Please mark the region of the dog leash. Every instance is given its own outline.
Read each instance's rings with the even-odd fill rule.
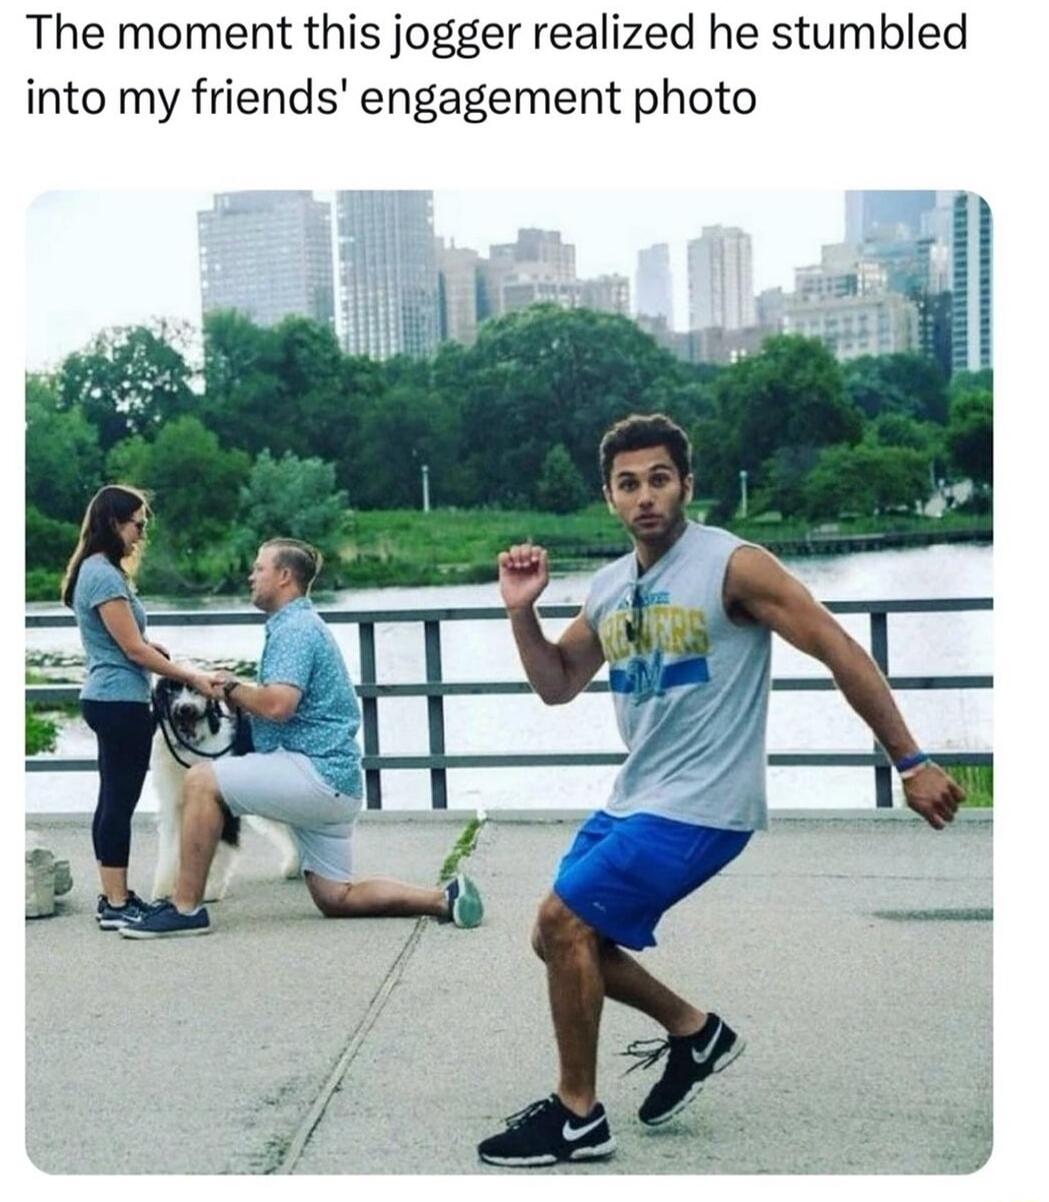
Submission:
[[[243,722],[243,714],[239,709],[230,715],[234,722],[233,736],[227,747],[217,752],[210,752],[196,747],[181,737],[171,720],[169,705],[160,703],[154,695],[153,702],[153,711],[170,754],[181,766],[187,769],[192,766],[180,757],[172,742],[172,736],[181,747],[194,755],[213,760],[221,758],[230,753],[236,745]]]

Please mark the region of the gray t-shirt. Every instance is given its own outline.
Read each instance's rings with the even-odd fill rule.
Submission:
[[[85,700],[150,702],[150,677],[146,670],[130,661],[106,628],[98,612],[98,606],[110,600],[121,598],[128,601],[138,629],[145,636],[147,614],[128,581],[103,553],[96,553],[82,562],[74,590],[73,605],[86,657],[86,674],[80,697]]]
[[[640,578],[634,552],[598,571],[584,607],[585,618],[599,638],[609,667],[609,679],[620,733],[629,753],[617,777],[606,809],[616,816],[643,812],[720,829],[751,830],[766,828],[766,730],[770,673],[771,632],[758,625],[738,625],[729,618],[723,607],[723,585],[729,558],[744,542],[724,530],[689,523],[678,541]]]

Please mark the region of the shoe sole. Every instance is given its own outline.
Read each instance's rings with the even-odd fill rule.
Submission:
[[[576,1149],[566,1157],[559,1158],[552,1153],[533,1157],[521,1158],[497,1157],[479,1153],[480,1158],[483,1162],[497,1166],[522,1168],[545,1167],[560,1163],[578,1162],[608,1158],[616,1149],[615,1139],[610,1137],[605,1143],[589,1147]]]
[[[182,937],[211,934],[211,927],[207,927],[160,932],[137,929],[129,925],[125,925],[119,928],[119,933],[124,937],[136,939],[150,939],[174,937]]]
[[[480,925],[483,919],[484,911],[483,903],[479,893],[471,881],[465,877],[461,877],[460,891],[453,906],[453,924],[460,929],[470,929]]]
[[[722,1071],[741,1055],[746,1046],[746,1041],[737,1035],[735,1041],[714,1063],[708,1076],[697,1081],[676,1105],[668,1111],[654,1118],[643,1118],[639,1115],[640,1121],[647,1126],[659,1126],[673,1118],[698,1096],[709,1077]]]

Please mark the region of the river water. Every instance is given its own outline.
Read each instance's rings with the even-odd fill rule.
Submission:
[[[822,601],[991,596],[992,547],[942,544],[927,548],[784,560]],[[445,700],[446,747],[449,754],[621,750],[609,696],[581,695],[569,707],[546,708],[534,696],[452,697]],[[466,810],[600,807],[608,793],[616,767],[456,769],[448,772],[449,808]],[[889,671],[898,675],[992,673],[992,616],[991,612],[889,615]],[[769,724],[769,750],[867,750],[871,735],[837,693],[772,693]],[[990,690],[908,692],[897,699],[920,744],[941,749],[986,750],[992,746],[992,695]],[[448,681],[519,680],[523,677],[505,621],[442,623],[443,671]],[[772,808],[869,807],[874,805],[873,770],[845,768],[769,768],[769,798]],[[499,605],[497,585],[493,584],[356,590],[321,601],[324,608],[377,609]],[[157,628],[153,633],[178,659],[256,659],[262,645],[260,626],[223,628]],[[425,679],[422,624],[389,623],[376,626],[378,677],[384,684],[417,682]],[[87,773],[27,774],[26,808],[30,813],[92,810],[98,778]],[[426,699],[398,698],[379,701],[380,747],[385,754],[427,754]],[[430,808],[428,772],[403,770],[383,772],[383,808],[416,810]],[[821,665],[774,638],[774,676],[826,675]],[[541,600],[546,604],[582,603],[590,572],[555,577]],[[27,649],[72,652],[80,649],[76,630],[27,630]],[[94,755],[93,736],[78,719],[64,729],[56,753],[71,756]],[[353,677],[359,679],[360,667],[356,625],[333,627]],[[869,617],[844,614],[842,623],[864,645],[869,647]],[[140,808],[157,808],[148,781]],[[553,637],[567,623],[549,621],[545,628]],[[214,608],[241,608],[224,598]],[[171,608],[158,599],[146,608]]]

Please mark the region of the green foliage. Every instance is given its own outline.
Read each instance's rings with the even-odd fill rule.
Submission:
[[[267,450],[258,457],[240,494],[235,542],[242,561],[250,562],[261,542],[273,537],[291,537],[308,541],[322,550],[326,558],[333,559],[337,553],[345,520],[346,494],[335,487],[335,473],[332,465],[316,458],[300,459],[289,452],[277,460]]]
[[[266,448],[278,459],[289,452],[303,459],[319,455],[335,463],[339,487],[348,487],[360,458],[355,454],[358,440],[358,411],[362,405],[382,399],[386,392],[384,366],[367,359],[343,356],[332,329],[302,317],[288,317],[273,328],[259,328],[242,315],[232,312],[207,313],[204,320],[205,376],[204,420],[226,446],[239,447],[254,457]]]
[[[27,705],[25,711],[25,755],[34,755],[53,751],[57,741],[58,727],[56,722],[33,712]]]
[[[251,465],[248,455],[241,450],[222,450],[215,434],[193,416],[183,416],[164,425],[151,443],[136,438],[114,449],[107,462],[111,466],[123,456],[134,473],[133,477],[149,489],[156,516],[150,538],[161,539],[177,554],[197,554],[225,536],[238,508],[240,488],[247,480]]]
[[[863,443],[852,447],[841,445],[824,449],[804,484],[804,510],[810,519],[833,519],[846,514],[866,515],[899,509],[914,509],[916,504],[926,501],[931,491],[927,460],[920,452],[905,448],[890,448]]]
[[[993,402],[991,393],[988,389],[971,388],[952,392],[947,438],[952,458],[958,470],[979,486],[990,486],[993,482]]]
[[[123,439],[136,434],[151,438],[164,422],[191,411],[196,403],[190,387],[192,373],[178,344],[188,342],[188,331],[162,322],[156,329],[138,326],[108,329],[97,335],[85,350],[66,357],[58,374],[59,408],[80,411],[97,432],[99,446],[104,452]]]
[[[845,389],[849,398],[870,419],[884,413],[904,414],[917,420],[932,421],[942,424],[947,417],[947,398],[946,383],[935,361],[913,353],[897,353],[883,356],[861,356],[844,364],[842,370]]]
[[[139,582],[147,592],[221,588],[238,581],[259,540],[279,532],[309,538],[331,554],[347,542],[347,500],[357,512],[381,509],[393,526],[422,508],[422,466],[427,465],[433,507],[471,509],[442,543],[410,535],[411,549],[364,548],[353,532],[344,563],[332,562],[332,576],[380,582],[489,576],[493,549],[474,536],[479,505],[507,510],[511,540],[530,536],[546,521],[533,511],[537,504],[553,515],[542,536],[549,543],[607,543],[623,537],[597,504],[578,516],[583,524],[608,530],[601,537],[578,536],[575,509],[601,494],[596,448],[608,425],[629,413],[663,410],[685,427],[694,441],[696,491],[709,499],[707,521],[732,522],[740,500],[739,471],[747,470],[752,515],[870,514],[910,505],[926,493],[929,476],[967,475],[977,484],[972,506],[991,509],[991,373],[955,374],[948,392],[935,366],[914,355],[867,357],[841,366],[817,340],[773,336],[759,353],[731,366],[683,365],[629,320],[614,315],[542,305],[485,323],[473,348],[445,343],[429,361],[398,357],[382,362],[342,354],[331,328],[297,316],[265,329],[236,313],[208,313],[204,323],[203,396],[185,359],[186,330],[163,325],[102,331],[86,349],[68,357],[54,377],[27,376],[27,584],[31,596],[51,597],[88,497],[102,482],[124,482],[149,489],[157,512]],[[481,525],[489,533],[503,523],[488,513]]]
[[[965,808],[993,808],[993,765],[952,765],[945,761],[942,766],[961,786],[965,791],[966,799],[963,804]]]
[[[713,492],[717,499],[711,516],[721,521],[735,510],[739,493],[738,472],[747,469],[751,489],[766,488],[768,467],[779,447],[815,447],[859,441],[862,428],[862,413],[845,397],[840,367],[820,341],[791,335],[768,338],[760,354],[744,359],[719,377],[715,385],[716,412],[712,420],[699,424],[696,451],[703,489]]]
[[[804,509],[804,490],[806,478],[816,463],[819,452],[814,446],[784,446],[778,448],[763,466],[761,474],[764,484],[754,496],[752,509],[756,512],[774,510],[784,514],[796,514]]]
[[[54,519],[45,515],[31,503],[26,509],[25,522],[26,548],[26,569],[44,569],[50,575],[63,572],[75,547],[79,529],[75,524]]]
[[[27,568],[25,576],[25,601],[40,601],[57,602],[59,598],[61,581],[63,573],[57,570],[42,568]]]
[[[903,413],[887,411],[879,414],[864,430],[864,440],[874,445],[889,447],[905,447],[921,452],[931,459],[944,454],[943,428],[935,423],[919,421]]]
[[[450,880],[458,872],[461,861],[469,856],[473,851],[485,820],[481,818],[474,818],[469,821],[463,829],[441,867],[437,883],[441,885]]]
[[[28,375],[26,379],[26,503],[56,518],[79,524],[89,500],[100,485],[102,459],[95,430],[85,418],[79,407],[60,409],[53,380],[45,377]]]
[[[483,324],[477,342],[462,358],[464,394],[462,416],[463,453],[476,481],[476,502],[505,504],[530,503],[547,451],[560,442],[582,473],[591,495],[597,495],[600,485],[596,448],[607,426],[628,414],[662,407],[687,425],[696,418],[702,390],[686,369],[627,318],[584,310],[563,311],[553,305],[537,305]]]
[[[573,463],[566,448],[560,443],[550,449],[545,458],[536,488],[536,499],[539,509],[560,514],[572,512],[582,508],[588,502],[588,493],[580,473]]]

